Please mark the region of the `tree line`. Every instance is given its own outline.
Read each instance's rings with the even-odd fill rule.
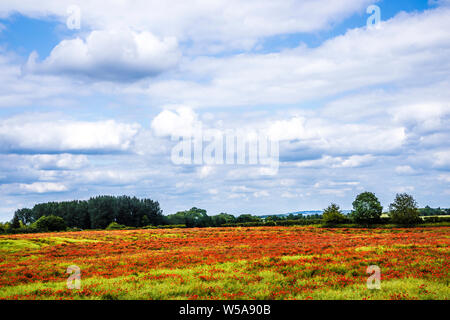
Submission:
[[[353,204],[353,211],[348,215],[343,214],[338,205],[333,203],[323,210],[323,214],[307,215],[292,215],[284,216],[274,215],[263,218],[249,214],[243,214],[236,216],[225,213],[209,216],[206,210],[194,207],[191,209],[164,216],[158,202],[150,199],[139,199],[135,197],[123,196],[101,196],[93,197],[88,200],[80,200],[57,202],[51,202],[36,204],[32,209],[24,208],[16,210],[11,222],[0,225],[0,233],[36,232],[45,231],[92,229],[113,229],[136,228],[169,227],[201,227],[279,225],[298,225],[321,224],[328,226],[351,223],[364,226],[391,223],[402,225],[413,225],[423,222],[419,215],[432,216],[450,214],[450,209],[433,209],[427,206],[423,209],[419,209],[416,202],[412,196],[405,193],[396,195],[394,202],[390,204],[388,213],[383,216],[383,208],[374,193],[364,192],[357,196]],[[443,218],[429,217],[425,222],[448,222],[449,218]]]
[[[418,208],[418,205],[413,196],[406,193],[397,194],[393,202],[389,205],[389,209],[385,217],[382,217],[383,213],[383,207],[374,193],[370,192],[363,192],[356,197],[352,204],[353,210],[349,216],[345,216],[337,205],[333,203],[324,210],[323,215],[323,219],[326,224],[331,225],[349,223],[353,222],[357,224],[367,226],[375,224],[391,223],[404,226],[410,226],[425,222],[448,222],[450,219],[446,218],[439,218],[423,220],[420,216],[423,211],[429,216],[431,212],[437,215],[443,215],[450,212],[450,209],[444,209],[434,210],[427,206],[424,210]]]
[[[140,199],[123,195],[125,196],[101,196],[93,197],[88,200],[80,200],[57,202],[51,202],[36,204],[32,209],[24,208],[17,210],[14,214],[11,224],[15,227],[21,225],[28,226],[35,225],[42,217],[49,216],[53,216],[61,218],[67,227],[71,228],[88,229],[104,229],[112,222],[114,222],[132,227],[140,227],[152,224],[153,225],[163,224],[164,219],[159,203],[150,199]]]

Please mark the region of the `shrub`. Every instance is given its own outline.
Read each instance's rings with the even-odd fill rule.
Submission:
[[[379,223],[382,212],[382,207],[378,199],[374,193],[369,192],[365,192],[358,195],[353,203],[353,210],[351,216],[356,223],[366,224],[365,225]]]
[[[124,229],[127,227],[124,225],[122,225],[116,222],[111,222],[106,228],[106,230],[119,230]]]
[[[390,211],[390,216],[392,220],[395,224],[404,225],[412,225],[417,224],[422,222],[422,220],[419,216],[419,212],[418,208],[417,203],[412,196],[405,193],[397,194],[395,199],[393,203],[391,203],[389,207]]]
[[[325,209],[324,208],[323,217],[323,221],[328,225],[333,225],[347,222],[347,219],[342,213],[339,206],[333,203],[332,204]]]
[[[424,223],[435,223],[450,222],[450,217],[442,217],[435,216],[431,217],[424,217],[423,219]]]
[[[66,230],[66,225],[63,219],[60,217],[52,215],[48,215],[50,216],[43,216],[36,221],[35,224],[36,228],[41,231],[59,231]]]
[[[186,224],[174,224],[172,225],[158,225],[157,228],[160,229],[164,229],[181,228],[185,228],[187,227]]]

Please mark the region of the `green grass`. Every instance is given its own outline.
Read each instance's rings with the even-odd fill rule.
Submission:
[[[97,242],[97,240],[83,239],[78,239],[58,237],[45,237],[47,238],[31,239],[0,239],[0,251],[15,252],[25,250],[37,250],[44,246],[56,245],[61,244],[66,244],[88,242]]]

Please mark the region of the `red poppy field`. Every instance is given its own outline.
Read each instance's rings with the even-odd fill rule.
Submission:
[[[0,299],[364,299],[450,299],[449,253],[450,231],[448,227],[377,229],[298,227],[254,227],[250,228],[206,228],[66,232],[0,236]],[[367,288],[367,268],[371,265],[377,265],[381,271],[381,289],[371,289]],[[81,284],[79,289],[69,289],[67,283],[70,274],[66,273],[68,266],[77,265],[81,271]]]

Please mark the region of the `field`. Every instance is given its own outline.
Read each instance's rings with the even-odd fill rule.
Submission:
[[[304,227],[255,227],[250,228],[157,229],[149,230],[89,231],[0,236],[0,299],[7,299],[450,299],[449,255],[450,231],[448,227],[396,229],[360,229]],[[368,276],[366,270],[369,265],[378,265],[381,270],[381,290],[369,290],[366,283]],[[69,276],[66,271],[71,264],[81,268],[81,289],[68,289],[66,281]]]

